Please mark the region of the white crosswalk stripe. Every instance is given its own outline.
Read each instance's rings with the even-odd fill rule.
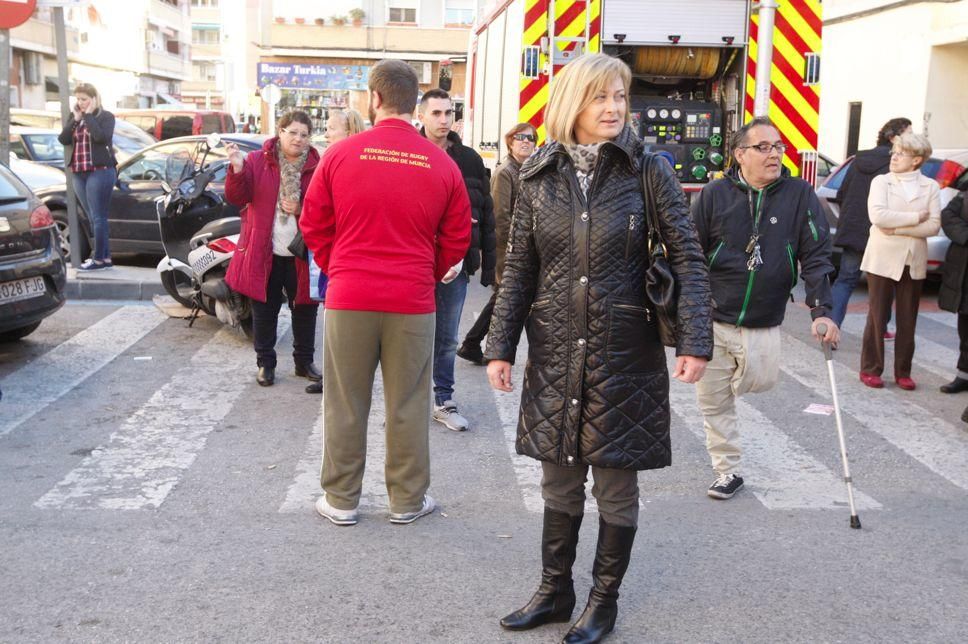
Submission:
[[[772,510],[791,509],[818,509],[841,508],[847,505],[846,487],[841,478],[820,462],[749,402],[755,395],[737,398],[736,407],[740,431],[742,455],[742,473],[746,486],[765,507]],[[673,413],[680,417],[688,428],[704,443],[703,417],[697,405],[694,387],[673,380],[670,393],[670,402]],[[859,509],[880,509],[880,503],[863,493],[855,490],[855,501]]]
[[[919,405],[915,394],[903,393],[894,388],[874,389],[865,386],[858,380],[858,370],[835,361],[835,371],[843,414],[851,417],[936,473],[958,487],[968,490],[968,434]],[[826,368],[817,347],[808,345],[791,336],[784,334],[781,364],[783,370],[815,395],[828,401],[830,396]]]
[[[228,414],[250,381],[239,376],[252,361],[252,351],[234,330],[222,328],[138,410],[133,414],[109,438],[106,445],[95,450],[61,481],[34,504],[39,508],[104,509],[134,510],[159,507],[204,446],[208,435]],[[281,338],[290,327],[290,317],[280,316],[278,334]],[[199,382],[205,382],[205,392],[199,391]]]
[[[4,378],[3,385],[4,396],[2,417],[0,421],[0,436],[9,433],[108,364],[163,322],[167,318],[153,307],[132,305],[120,308],[50,351]],[[36,387],[39,382],[45,383],[42,388]]]

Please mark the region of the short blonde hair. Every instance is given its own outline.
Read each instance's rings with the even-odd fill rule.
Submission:
[[[553,79],[548,102],[545,113],[545,122],[548,138],[566,144],[575,144],[574,129],[579,114],[591,104],[596,94],[608,86],[616,79],[621,79],[628,97],[631,81],[631,71],[623,61],[605,54],[587,54],[579,57],[566,65]],[[625,115],[626,124],[631,122],[631,110],[627,108]]]
[[[894,138],[892,148],[898,150],[908,153],[915,157],[921,157],[922,161],[917,167],[920,168],[928,159],[932,153],[933,149],[928,139],[922,135],[908,132],[900,135]]]
[[[531,123],[523,122],[515,125],[506,133],[504,138],[506,146],[509,150],[512,146],[513,138],[516,134],[524,132],[529,132],[537,138],[537,132],[534,126]]]
[[[364,131],[365,127],[364,121],[361,115],[358,111],[350,109],[342,112],[341,114],[346,126],[348,137]]]

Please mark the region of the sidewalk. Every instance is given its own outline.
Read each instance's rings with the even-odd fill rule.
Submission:
[[[156,295],[166,293],[161,283],[160,276],[154,268],[134,266],[116,265],[109,269],[90,271],[78,271],[74,268],[68,267],[67,300],[113,299],[118,300],[150,300]]]

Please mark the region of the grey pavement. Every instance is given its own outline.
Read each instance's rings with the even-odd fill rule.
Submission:
[[[115,264],[112,268],[89,271],[79,271],[72,267],[68,269],[67,296],[69,300],[151,300],[153,296],[165,293],[158,272],[152,267],[135,265]]]
[[[505,633],[496,620],[527,601],[539,580],[540,501],[536,463],[512,454],[517,395],[496,394],[486,384],[483,369],[458,360],[456,400],[473,425],[463,434],[432,423],[433,494],[440,510],[406,527],[388,524],[383,479],[381,382],[370,418],[370,450],[359,526],[341,529],[316,516],[310,503],[318,490],[320,397],[302,393],[306,381],[293,377],[288,331],[281,336],[277,386],[258,387],[252,348],[208,317],[190,327],[143,301],[71,302],[21,344],[0,346],[0,533],[0,642],[559,642],[568,625],[547,626],[527,633]],[[945,396],[936,390],[953,372],[957,343],[952,316],[928,311],[919,322],[915,373],[919,391],[867,390],[856,379],[863,313],[854,309],[835,359],[855,485],[864,498],[861,531],[850,530],[838,453],[823,356],[810,337],[801,295],[787,308],[782,379],[774,391],[744,398],[740,410],[748,487],[727,503],[705,497],[711,477],[690,386],[673,385],[673,467],[639,474],[643,508],[633,558],[623,587],[614,642],[956,642],[968,627],[968,535],[968,431],[959,418],[968,396]],[[597,520],[592,503],[583,526],[575,574],[580,597],[589,587]],[[467,330],[489,294],[475,283],[470,290],[461,330]],[[519,392],[521,369],[512,375]]]

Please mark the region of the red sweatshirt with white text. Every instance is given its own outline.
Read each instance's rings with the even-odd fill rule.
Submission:
[[[400,119],[383,119],[371,129],[334,144],[325,152],[306,193],[299,223],[306,244],[322,271],[328,276],[325,308],[425,315],[435,311],[435,285],[451,267],[462,260],[470,244],[471,214],[466,188],[458,167],[445,152],[428,141],[409,123]]]

